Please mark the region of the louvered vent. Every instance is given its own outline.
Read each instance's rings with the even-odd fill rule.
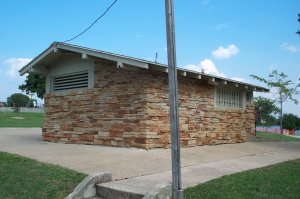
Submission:
[[[70,74],[53,77],[53,91],[58,91],[71,89],[82,88],[87,88],[88,86],[88,71],[84,71],[82,72],[74,73]]]

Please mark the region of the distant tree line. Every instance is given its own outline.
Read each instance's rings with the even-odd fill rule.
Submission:
[[[14,112],[19,113],[21,107],[34,107],[37,100],[31,99],[27,96],[21,93],[15,93],[7,97],[6,103],[4,103],[4,106],[12,108]]]
[[[253,99],[255,100],[254,101],[257,117],[257,125],[262,126],[269,127],[275,125],[280,125],[280,117],[278,117],[278,112],[279,114],[280,110],[276,105],[274,101],[268,98],[262,97],[257,97]],[[283,129],[287,129],[291,130],[292,129],[299,130],[300,128],[300,118],[296,115],[289,113],[287,114],[283,114],[282,118],[284,119],[282,121],[283,125]]]
[[[27,96],[23,94],[19,93],[15,93],[15,94],[10,95],[12,96],[7,97],[6,105],[11,107],[15,106],[22,107],[26,107],[30,101],[30,98]]]
[[[300,130],[300,118],[295,115],[291,114],[284,114],[283,117],[283,128],[286,129],[295,129]]]

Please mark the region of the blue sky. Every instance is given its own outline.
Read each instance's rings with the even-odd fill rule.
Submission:
[[[300,11],[300,1],[268,0],[261,1],[257,0],[243,1],[233,0],[229,1],[221,0],[194,0],[186,1],[174,0],[175,8],[176,37],[178,66],[198,70],[204,69],[205,72],[252,83],[262,85],[248,77],[252,74],[266,77],[274,68],[287,74],[294,83],[299,83],[300,73],[300,37],[294,33],[300,28],[300,24],[297,20],[297,15]],[[12,0],[0,2],[0,22],[1,26],[0,37],[0,101],[5,101],[8,96],[18,91],[18,86],[24,81],[24,77],[19,77],[17,72],[20,67],[39,54],[54,41],[63,41],[72,37],[84,29],[95,19],[111,4],[112,0],[56,0],[51,1],[41,0]],[[115,6],[88,32],[70,43],[83,46],[150,60],[154,60],[156,51],[158,54],[158,61],[166,64],[166,45],[164,1],[160,0],[119,0]],[[294,105],[286,102],[284,111],[300,115],[300,105]],[[296,97],[300,102],[300,96]]]

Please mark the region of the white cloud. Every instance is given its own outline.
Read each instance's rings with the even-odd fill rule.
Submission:
[[[8,71],[7,69],[6,74],[10,77],[12,77],[19,76],[18,71],[24,66],[32,60],[31,58],[11,58],[6,60],[5,59],[4,64],[8,65]]]
[[[286,43],[283,43],[280,47],[280,48],[289,52],[294,53],[298,52],[300,50],[297,46],[290,44],[289,44],[285,42]]]
[[[216,75],[221,77],[225,77],[225,75],[224,74],[219,72],[215,65],[213,61],[209,59],[204,59],[204,60],[200,62],[200,65],[201,67],[204,71],[204,73]]]
[[[217,75],[215,76],[225,77],[225,75],[223,73],[219,72],[213,61],[210,59],[205,59],[200,62],[200,63],[196,65],[192,64],[186,65],[184,68],[195,71],[199,72],[203,72],[208,74]]]
[[[215,58],[220,59],[224,59],[229,58],[237,54],[238,54],[239,50],[239,48],[233,44],[231,45],[230,45],[226,48],[225,48],[221,46],[216,49],[217,50],[212,51],[212,56]]]

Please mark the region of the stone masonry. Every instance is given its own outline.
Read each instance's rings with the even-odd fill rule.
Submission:
[[[151,71],[142,69],[138,70],[129,70],[116,68],[116,63],[102,60],[95,63],[94,72],[94,88],[73,90],[67,93],[50,93],[45,95],[45,118],[43,130],[43,137],[45,141],[69,143],[91,144],[113,146],[147,148],[170,147],[169,114],[169,101],[167,73]],[[181,142],[181,146],[211,145],[216,144],[244,142],[247,133],[254,134],[254,108],[252,104],[248,103],[245,108],[227,109],[219,109],[214,107],[214,86],[204,80],[194,79],[178,76],[179,90],[179,107]]]

